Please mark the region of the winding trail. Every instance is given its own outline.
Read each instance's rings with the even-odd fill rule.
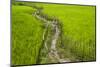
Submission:
[[[58,63],[66,62],[70,62],[70,60],[67,60],[63,58],[60,58],[60,56],[57,49],[57,42],[60,36],[61,30],[59,26],[59,22],[56,20],[55,19],[51,20],[51,21],[40,15],[41,12],[37,9],[36,13],[35,11],[33,15],[38,19],[44,22],[45,24],[45,28],[43,34],[43,36],[44,46],[46,50],[49,50],[48,55],[52,62],[60,62]],[[53,33],[51,34],[49,33],[51,36],[47,35],[47,36],[44,35],[49,34],[47,33],[49,26],[51,27],[51,31],[49,31]],[[48,47],[48,40],[50,43],[50,47]],[[49,17],[49,19],[50,19],[50,18]],[[46,39],[45,40],[45,38],[46,38]],[[50,40],[50,38],[51,38],[51,39]]]

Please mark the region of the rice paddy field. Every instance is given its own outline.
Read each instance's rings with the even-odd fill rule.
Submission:
[[[88,6],[76,5],[58,4],[42,3],[24,2],[13,2],[12,5],[12,65],[22,65],[37,64],[41,64],[54,63],[50,61],[50,58],[45,60],[40,60],[38,59],[44,58],[46,53],[42,56],[40,56],[42,50],[43,51],[47,51],[42,47],[44,46],[43,43],[42,39],[44,30],[44,25],[43,21],[40,20],[34,16],[32,15],[36,12],[37,8],[38,7],[42,8],[42,14],[44,14],[51,18],[55,18],[59,19],[59,23],[60,23],[62,27],[61,28],[61,38],[58,39],[58,44],[57,42],[56,46],[59,56],[65,59],[69,59],[71,63],[72,62],[95,61],[96,59],[96,31],[95,27],[96,22],[95,15],[96,12],[95,11],[96,7],[94,6]],[[60,39],[62,43],[60,44],[59,45],[59,41]]]
[[[35,63],[34,64],[36,63],[36,58],[37,60],[39,52],[41,46],[42,30],[44,30],[40,27],[42,26],[41,21],[38,20],[33,17],[32,17],[31,13],[36,9],[34,9],[30,7],[25,6],[21,6],[15,5],[17,6],[12,5],[12,64],[17,64],[15,65],[21,64],[19,65],[24,64],[31,64]]]
[[[43,12],[49,15],[50,16],[54,16],[58,18],[59,18],[59,19],[61,22],[63,26],[63,43],[65,48],[64,52],[67,53],[67,51],[69,51],[68,53],[71,53],[75,55],[76,57],[77,58],[83,61],[88,61],[95,60],[95,45],[96,47],[95,42],[95,7],[93,6],[84,6],[72,5],[68,5],[52,4],[43,4],[44,10],[43,8]]]

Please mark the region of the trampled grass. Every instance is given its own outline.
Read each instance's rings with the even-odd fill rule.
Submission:
[[[36,63],[38,56],[42,41],[42,32],[43,34],[42,30],[44,29],[41,28],[42,24],[41,21],[38,20],[32,16],[32,13],[36,10],[30,7],[25,6],[21,6],[15,5],[17,6],[12,5],[12,64],[15,65],[23,65],[32,64],[36,64]]]

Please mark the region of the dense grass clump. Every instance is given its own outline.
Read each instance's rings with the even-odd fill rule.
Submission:
[[[60,20],[62,25],[64,26],[62,26],[62,30],[63,34],[62,35],[63,43],[65,50],[62,52],[69,57],[74,56],[76,59],[75,60],[77,59],[81,61],[91,61],[95,60],[95,56],[96,58],[95,53],[95,6],[83,6],[71,5],[67,5],[51,4],[44,4],[40,3],[42,4],[39,3],[41,7],[42,6],[44,7],[43,11],[45,14],[49,14],[48,15],[53,17],[54,16],[55,16]]]
[[[32,13],[36,10],[31,7],[25,6],[12,5],[12,65],[21,65],[32,64],[36,64],[37,59],[39,54],[40,46],[41,48],[42,38],[42,32],[43,34],[42,30],[44,29],[41,28],[42,24],[41,21],[37,20],[33,15],[32,17]]]

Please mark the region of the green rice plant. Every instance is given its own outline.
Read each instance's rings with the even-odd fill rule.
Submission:
[[[95,6],[83,6],[73,5],[69,5],[63,4],[65,5],[55,4],[47,4],[39,3],[41,7],[42,6],[44,7],[43,10],[44,13],[50,16],[55,16],[60,20],[62,25],[63,25],[62,27],[63,35],[62,33],[63,42],[66,54],[69,53],[71,53],[70,57],[73,56],[80,61],[91,61],[95,60],[95,56],[96,58],[95,53],[95,22],[96,24],[95,19]]]
[[[12,64],[15,65],[19,65],[34,64],[45,63],[50,61],[44,57],[45,53],[44,55],[40,53],[41,51],[44,52],[45,50],[44,48],[43,50],[42,39],[42,35],[44,28],[42,21],[38,20],[33,16],[31,15],[38,9],[35,9],[40,7],[40,10],[42,7],[42,11],[43,15],[41,14],[43,17],[49,20],[53,20],[49,18],[59,19],[60,23],[62,27],[61,32],[62,32],[61,36],[61,40],[60,37],[57,46],[58,51],[59,49],[59,54],[61,54],[63,58],[67,59],[67,58],[71,60],[72,62],[75,61],[92,61],[96,60],[95,47],[96,47],[95,40],[95,6],[84,6],[72,5],[68,5],[62,4],[64,5],[58,4],[49,4],[39,3],[21,2],[17,2],[12,5]],[[40,62],[38,62],[39,60],[37,59],[45,59]],[[49,44],[49,42],[47,43]],[[47,45],[49,46],[51,45]],[[40,56],[41,55],[43,56]]]
[[[32,17],[32,13],[36,10],[31,7],[25,6],[18,6],[12,5],[12,65],[23,65],[32,64],[36,64],[40,49],[42,41],[42,32],[43,34],[42,30],[43,30],[42,26],[43,26],[41,22],[42,21],[37,20],[33,15]]]

